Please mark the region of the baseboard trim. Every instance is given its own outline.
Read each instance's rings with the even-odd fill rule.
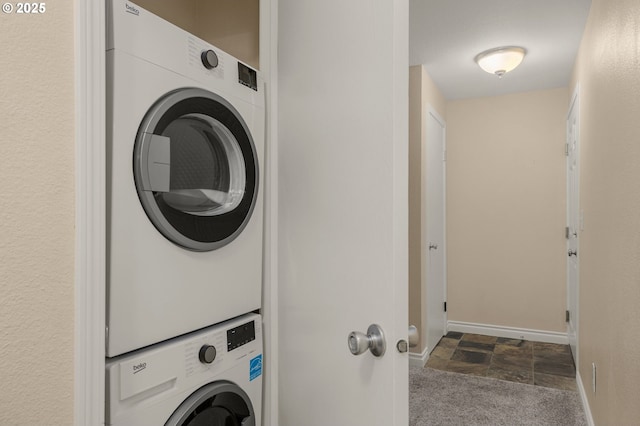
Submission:
[[[587,398],[586,393],[579,371],[576,371],[576,381],[578,390],[584,411],[588,426],[596,426],[591,412],[589,403]]]
[[[541,342],[563,344],[569,344],[567,333],[529,329],[501,326],[482,324],[453,321],[447,321],[447,331],[452,331],[456,332],[480,334],[498,337],[517,339],[521,339]]]
[[[413,367],[413,366],[418,367],[424,367],[429,357],[429,355],[428,348],[426,348],[421,352],[423,353],[418,353],[410,352],[409,355],[409,365]]]

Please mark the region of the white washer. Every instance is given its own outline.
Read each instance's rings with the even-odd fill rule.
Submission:
[[[260,74],[228,54],[134,4],[123,0],[112,0],[108,5],[107,69],[108,247],[107,357],[112,357],[190,332],[261,308],[263,226],[262,171],[265,127],[264,86]]]
[[[202,425],[261,426],[262,390],[262,339],[261,316],[249,314],[221,324],[111,360],[107,364],[107,388],[106,425],[115,426],[195,426]]]

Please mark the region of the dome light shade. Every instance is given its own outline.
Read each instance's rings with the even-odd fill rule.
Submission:
[[[525,48],[513,46],[501,47],[488,50],[477,55],[474,59],[477,64],[485,71],[488,73],[497,75],[500,79],[506,73],[513,70],[522,62],[526,52]]]

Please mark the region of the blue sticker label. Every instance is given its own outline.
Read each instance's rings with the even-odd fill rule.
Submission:
[[[261,354],[250,360],[249,370],[250,380],[251,381],[262,375],[262,354]]]

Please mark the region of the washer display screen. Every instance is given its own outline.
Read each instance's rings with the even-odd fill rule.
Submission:
[[[227,331],[227,351],[229,352],[245,344],[255,340],[255,325],[254,321],[252,321]]]

